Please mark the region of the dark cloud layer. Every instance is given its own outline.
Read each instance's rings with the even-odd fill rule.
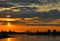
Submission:
[[[53,1],[49,0],[46,2],[44,1],[46,0],[7,0],[3,1],[1,0],[0,2],[0,6],[3,7],[9,7],[13,5],[11,4],[7,4],[9,3],[10,3],[17,4],[15,3],[20,4],[24,4],[25,5],[30,4],[34,4],[32,3],[41,5],[45,4],[43,5],[51,3],[56,3],[60,1],[58,0],[51,0]],[[45,2],[42,2],[43,1]],[[7,3],[7,2],[8,2],[8,3]]]
[[[60,19],[60,11],[56,10],[51,10],[48,12],[38,12],[34,11],[37,9],[35,8],[34,8],[26,7],[28,8],[24,7],[20,7],[21,9],[22,10],[18,12],[14,12],[10,10],[8,10],[0,12],[0,16],[1,14],[0,18],[1,17],[6,17],[7,14],[10,14],[12,18],[13,17],[24,18],[31,18],[38,17],[42,20],[45,21],[49,21],[57,19]]]
[[[8,2],[3,1],[5,2],[1,1],[0,2],[0,7],[9,7],[14,6],[6,3]]]
[[[60,12],[57,10],[51,10],[48,12],[38,12],[34,11],[38,8],[32,7],[18,7],[13,9],[17,9],[17,8],[21,10],[18,12],[14,12],[11,10],[5,10],[1,12],[0,13],[1,16],[0,17],[6,17],[7,14],[10,14],[12,18],[13,17],[26,18],[32,18],[37,17],[41,18],[41,20],[45,21],[49,21],[57,19],[60,19]],[[5,1],[0,1],[0,7],[10,7],[15,5],[9,4],[7,2],[17,3],[18,5],[21,1],[22,4],[22,2],[28,4],[29,2],[29,4],[34,3],[38,4],[36,3],[40,4],[41,2],[42,1],[34,0],[9,0]]]

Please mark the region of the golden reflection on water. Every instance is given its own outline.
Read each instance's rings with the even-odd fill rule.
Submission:
[[[24,35],[23,36],[22,35],[21,36],[18,36],[16,35],[17,37],[6,38],[6,40],[5,41],[23,41],[24,38],[25,38]],[[3,41],[4,41],[4,40]]]
[[[60,36],[55,36],[57,37],[53,36],[29,36],[23,35],[19,35],[16,37],[10,38],[6,38],[0,39],[0,41],[60,41]]]

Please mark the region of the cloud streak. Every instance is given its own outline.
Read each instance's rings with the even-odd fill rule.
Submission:
[[[24,0],[17,0],[19,1],[15,0],[16,1],[10,0],[6,0],[8,1],[3,1],[1,2],[0,0],[0,14],[1,16],[0,17],[6,17],[6,15],[11,15],[12,18],[31,18],[38,17],[40,19],[36,19],[36,18],[31,21],[35,21],[36,23],[36,21],[40,22],[41,19],[43,22],[53,22],[53,20],[60,19],[60,8],[59,10],[60,6],[60,3],[54,4],[56,5],[49,3],[51,4],[44,4],[40,2],[42,1],[38,0],[34,0],[36,1],[32,0],[28,1],[30,0],[28,0],[24,2]],[[43,5],[42,6],[42,4],[43,4]],[[55,9],[56,9],[56,10],[55,11]]]

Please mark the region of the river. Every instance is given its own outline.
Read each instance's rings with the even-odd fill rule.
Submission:
[[[6,38],[4,38],[0,39],[0,41],[60,41],[60,36],[33,36],[21,35],[16,35],[16,37]]]

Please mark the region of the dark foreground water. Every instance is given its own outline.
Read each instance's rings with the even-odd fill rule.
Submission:
[[[60,41],[60,36],[33,36],[21,35],[16,35],[16,37],[6,38],[4,38],[0,39],[0,41]]]

